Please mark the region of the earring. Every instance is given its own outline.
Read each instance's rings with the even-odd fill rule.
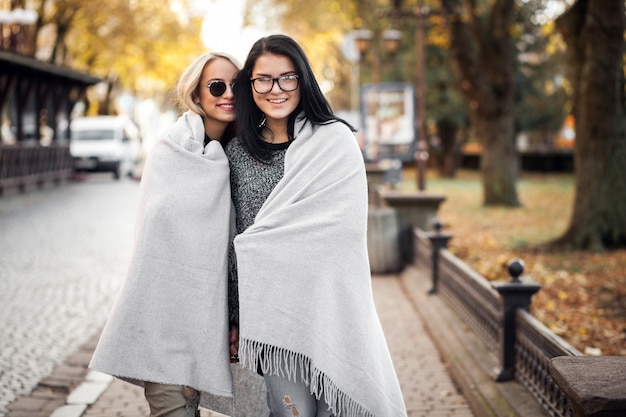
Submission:
[[[265,126],[266,122],[266,117],[267,116],[263,115],[260,122],[258,126],[258,128],[261,128]]]

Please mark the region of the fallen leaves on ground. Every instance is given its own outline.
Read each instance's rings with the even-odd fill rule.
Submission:
[[[443,223],[445,230],[454,236],[449,244],[449,250],[483,276],[492,281],[508,279],[507,264],[513,258],[522,259],[525,265],[523,279],[538,282],[543,288],[532,298],[531,313],[549,328],[578,350],[588,355],[626,355],[626,249],[596,253],[581,251],[549,252],[536,249],[561,235],[567,227],[572,209],[574,178],[569,174],[524,174],[518,183],[518,192],[522,208],[482,207],[482,190],[478,172],[460,171],[455,179],[440,179],[430,174],[425,191],[444,195],[446,199],[439,208],[438,216]],[[412,174],[405,174],[406,182],[398,187],[410,187]]]

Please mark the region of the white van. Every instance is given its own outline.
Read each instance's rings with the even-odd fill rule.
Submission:
[[[95,116],[77,118],[71,121],[70,128],[71,133],[70,152],[74,160],[74,169],[78,171],[98,171],[111,172],[116,180],[123,175],[133,176],[141,156],[141,140],[138,128],[129,118],[121,116]]]

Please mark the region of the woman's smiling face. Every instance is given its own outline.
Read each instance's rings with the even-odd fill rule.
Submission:
[[[265,115],[267,119],[268,125],[274,125],[280,123],[286,124],[289,116],[298,107],[301,97],[299,84],[295,90],[291,91],[284,91],[280,88],[279,83],[275,81],[270,91],[266,93],[258,93],[251,84],[254,101],[259,108]],[[293,63],[287,56],[266,53],[258,57],[253,68],[251,79],[261,78],[265,77],[274,78],[287,75],[297,75],[297,71]]]
[[[213,119],[217,122],[226,123],[235,121],[234,96],[230,86],[238,72],[237,67],[230,61],[222,57],[218,57],[206,65],[202,72],[199,87],[199,104],[208,118]],[[208,87],[209,83],[219,80],[225,82],[227,87],[224,93],[217,97],[212,95]]]

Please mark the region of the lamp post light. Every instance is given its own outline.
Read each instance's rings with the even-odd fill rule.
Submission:
[[[361,64],[369,45],[369,43],[372,37],[372,31],[361,29],[359,30],[353,30],[347,37],[348,45],[344,44],[345,51],[344,54],[352,64],[351,67],[352,74],[351,81],[351,110],[358,113],[359,111],[359,107],[361,76]]]
[[[365,29],[354,30],[354,38],[359,55],[359,63],[363,60],[369,49],[374,37],[372,31]],[[387,29],[382,34],[382,41],[384,49],[387,54],[392,56],[396,54],[399,48],[402,35],[400,31],[395,29]],[[380,54],[376,54],[374,60],[372,80],[373,84],[379,84],[381,81],[381,65]]]
[[[416,155],[415,157],[417,166],[417,184],[419,192],[425,190],[425,180],[427,160],[429,156],[427,151],[428,147],[426,139],[426,119],[425,114],[426,110],[425,99],[425,91],[426,87],[425,78],[425,60],[424,56],[425,34],[424,19],[427,12],[422,7],[418,7],[416,11],[416,32],[415,36],[416,58],[416,79],[417,101],[417,115],[416,113],[418,139]]]
[[[32,35],[32,27],[37,22],[38,14],[34,10],[17,8],[12,10],[0,10],[0,48],[5,49],[27,55],[34,53],[35,45],[35,41]]]
[[[385,47],[386,52],[391,55],[395,55],[399,48],[402,35],[400,31],[395,29],[388,29],[383,32],[382,36]]]
[[[363,58],[367,51],[371,42],[373,35],[371,31],[366,29],[357,29],[353,33],[354,40],[358,51],[360,55],[360,59],[364,59]]]

